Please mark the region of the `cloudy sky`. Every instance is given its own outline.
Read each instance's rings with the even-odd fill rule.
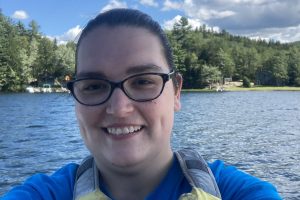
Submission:
[[[194,27],[205,24],[217,31],[224,29],[230,33],[236,35],[241,35],[253,38],[271,39],[283,42],[289,42],[300,41],[300,0],[71,0],[0,0],[0,7],[3,14],[16,20],[20,20],[26,25],[33,19],[39,24],[41,32],[51,38],[56,38],[62,43],[74,39],[89,20],[99,13],[109,9],[118,7],[139,9],[149,14],[156,20],[166,29],[170,29],[177,20],[182,16],[188,17],[190,24]]]

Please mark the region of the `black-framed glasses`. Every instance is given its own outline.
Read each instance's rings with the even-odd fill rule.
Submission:
[[[159,97],[162,93],[166,82],[170,80],[174,76],[175,72],[173,69],[169,74],[161,73],[146,73],[138,74],[130,76],[123,80],[119,82],[113,82],[109,80],[100,78],[81,78],[71,81],[67,83],[67,87],[71,92],[75,99],[81,104],[88,106],[93,106],[100,105],[106,102],[111,96],[115,88],[119,88],[125,93],[127,97],[135,101],[140,102],[150,101],[155,99]]]

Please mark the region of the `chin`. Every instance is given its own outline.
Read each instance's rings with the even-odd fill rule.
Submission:
[[[109,158],[111,162],[111,164],[117,167],[125,168],[130,167],[136,166],[144,160],[142,155],[137,152],[130,153],[128,152],[124,152],[120,153],[116,152],[114,155],[110,155]]]

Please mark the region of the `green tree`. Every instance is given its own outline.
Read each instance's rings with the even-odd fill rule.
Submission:
[[[243,87],[250,88],[251,87],[251,83],[249,79],[246,77],[244,77],[243,80]]]
[[[58,47],[55,53],[56,53],[56,60],[54,73],[53,76],[62,80],[66,75],[72,75],[73,71],[74,73],[75,63],[75,55],[73,47],[70,43],[69,45],[62,45],[58,46]]]
[[[183,75],[185,74],[186,70],[184,63],[185,56],[185,52],[182,48],[181,46],[177,41],[175,37],[172,33],[173,32],[167,32],[167,36],[171,46],[172,46],[173,54],[173,58],[174,64],[177,70]]]
[[[37,81],[37,79],[35,75],[36,74],[34,70],[35,68],[36,63],[38,58],[38,48],[39,44],[38,40],[34,37],[33,37],[30,42],[28,47],[27,58],[27,63],[26,63],[29,68],[29,73],[30,73],[27,78],[27,82],[30,83],[36,81]]]
[[[292,86],[300,86],[300,50],[294,47],[292,48],[291,48],[288,54],[288,62],[287,60],[288,66],[288,75],[289,77],[288,84]]]
[[[205,64],[206,65],[202,65],[202,71],[201,69],[202,79],[202,84],[203,86],[207,85],[211,85],[215,83],[219,83],[222,79],[222,74],[218,67],[214,66],[210,66]]]
[[[174,24],[172,32],[168,35],[168,37],[173,48],[174,62],[175,65],[177,69],[182,75],[185,79],[183,87],[190,87],[191,83],[190,83],[192,79],[190,77],[192,72],[191,70],[192,66],[189,64],[194,61],[194,57],[189,57],[187,51],[185,47],[187,46],[186,44],[189,32],[190,32],[191,28],[191,27],[188,23],[188,22],[187,18],[183,17],[182,17],[179,22],[177,22]]]
[[[6,90],[8,86],[10,69],[9,64],[9,60],[10,60],[9,56],[8,49],[9,44],[7,39],[8,35],[7,26],[9,26],[9,24],[7,19],[0,11],[0,91],[2,90]]]
[[[0,30],[1,36],[0,41],[1,45],[0,56],[1,54],[0,66],[1,70],[0,71],[0,80],[1,90],[6,91],[15,91],[20,89],[20,85],[21,79],[20,77],[21,67],[20,48],[19,47],[21,39],[16,26],[13,25],[12,21],[7,18],[1,14],[0,17],[0,26],[1,26]]]
[[[232,52],[232,56],[234,60],[236,70],[234,79],[243,79],[243,77],[248,77],[251,81],[255,81],[256,77],[257,69],[262,67],[261,59],[257,51],[254,47],[248,48],[238,46],[234,47],[234,48]]]
[[[34,77],[36,78],[39,83],[48,82],[50,78],[54,78],[55,70],[55,65],[56,57],[55,50],[56,48],[54,43],[49,39],[45,37],[41,38],[38,47],[38,53],[36,61],[33,66]]]
[[[37,38],[36,39],[40,37],[39,28],[40,28],[36,21],[32,20],[29,24],[29,28],[28,33],[31,41],[33,38]]]
[[[261,82],[266,85],[269,85],[282,86],[286,84],[288,79],[287,63],[286,56],[281,52],[279,52],[275,54],[270,58],[266,61],[263,67],[263,74],[264,76]]]
[[[186,36],[190,33],[191,29],[191,27],[188,22],[188,19],[185,17],[180,17],[182,18],[178,21],[180,22],[176,22],[173,27],[173,32],[172,32],[177,42],[181,45],[183,45],[185,42],[187,38]]]
[[[215,63],[214,63],[217,67],[218,65],[221,72],[222,72],[222,76],[225,78],[226,77],[232,77],[234,73],[235,70],[235,66],[232,58],[230,54],[224,51],[223,49],[219,49],[216,56]]]

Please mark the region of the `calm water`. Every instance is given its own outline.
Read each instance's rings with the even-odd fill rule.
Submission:
[[[232,164],[245,171],[275,184],[282,196],[286,199],[300,199],[300,111],[300,92],[225,92],[221,93],[182,93],[182,110],[176,114],[174,131],[172,141],[174,149],[192,146],[199,149],[207,160],[223,159],[227,164]],[[80,162],[88,153],[81,140],[73,109],[74,105],[72,97],[67,94],[0,94],[0,195],[22,181],[31,174],[39,172],[49,174],[69,162]]]

